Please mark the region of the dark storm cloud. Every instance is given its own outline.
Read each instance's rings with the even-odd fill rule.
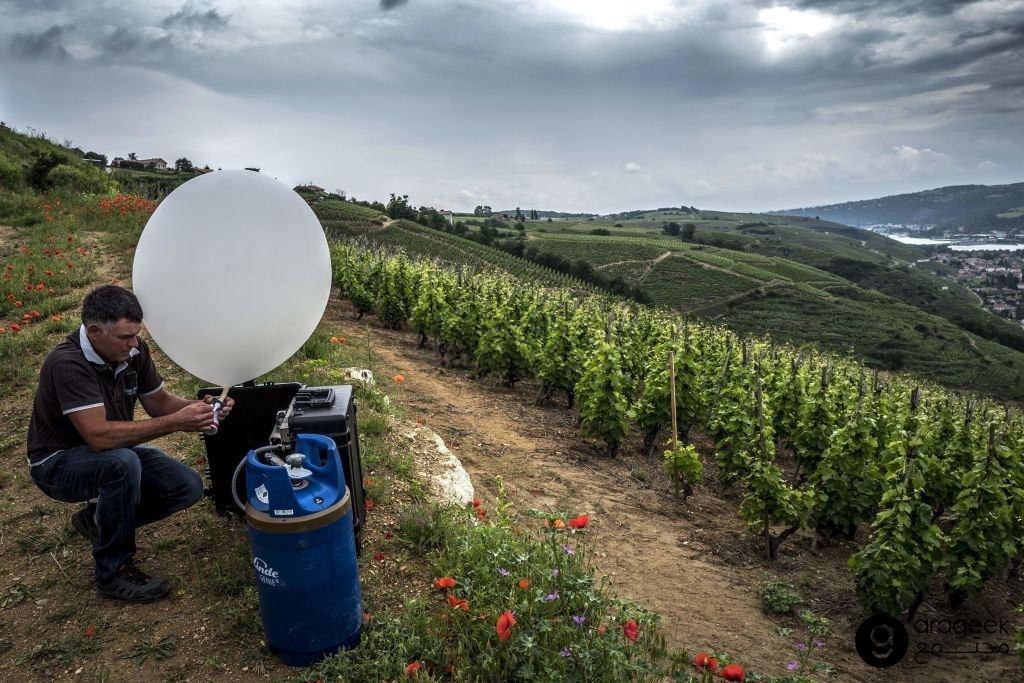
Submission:
[[[14,57],[29,60],[36,60],[49,59],[61,61],[70,59],[70,55],[64,46],[63,42],[65,31],[71,28],[67,26],[54,25],[44,31],[37,33],[17,33],[12,36],[9,47],[9,51]]]
[[[20,11],[42,12],[55,10],[70,5],[70,0],[0,0],[0,8],[6,7],[10,7]]]
[[[932,16],[941,16],[950,14],[963,7],[973,4],[981,0],[797,0],[796,7],[835,14],[906,16],[921,14]]]
[[[828,27],[818,34],[801,33],[801,21],[772,30],[762,11],[783,5],[767,0],[688,4],[653,22],[638,2],[636,23],[609,29],[601,13],[630,15],[631,3],[558,3],[553,0],[387,0],[359,3],[301,0],[242,11],[222,0],[153,7],[149,2],[68,4],[58,20],[76,28],[43,38],[57,18],[43,13],[3,11],[26,2],[0,0],[0,40],[40,74],[58,69],[39,57],[75,59],[83,79],[67,79],[67,96],[90,114],[46,124],[67,108],[56,91],[48,101],[29,87],[32,77],[0,74],[0,112],[82,139],[127,108],[117,80],[126,73],[149,90],[135,104],[140,117],[158,117],[135,132],[131,146],[164,155],[199,157],[227,166],[238,148],[250,155],[240,161],[327,186],[341,185],[359,197],[380,198],[399,190],[417,202],[464,208],[480,204],[599,210],[686,203],[727,209],[809,204],[923,187],[932,182],[993,181],[954,176],[980,168],[1020,169],[1024,148],[1023,13],[1015,3],[894,0],[793,0],[789,10],[813,11]],[[111,125],[109,151],[123,154],[125,128]]]
[[[199,31],[208,31],[227,28],[229,18],[221,14],[215,7],[204,12],[197,9],[191,2],[186,2],[179,11],[167,16],[162,20],[161,25],[167,29],[181,28]]]
[[[170,37],[166,36],[153,37],[145,34],[137,29],[120,27],[116,29],[101,45],[103,55],[119,57],[132,54],[139,55],[144,55],[151,59],[165,59],[173,49]]]

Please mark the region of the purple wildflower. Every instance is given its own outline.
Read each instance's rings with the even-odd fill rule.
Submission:
[[[797,651],[803,652],[807,650],[807,645],[803,642],[800,642],[796,643],[795,647]]]
[[[544,601],[549,602],[557,600],[559,597],[559,593],[556,591],[546,595],[543,599]]]
[[[796,660],[788,662],[785,668],[789,671],[795,671],[799,668],[799,664]]]
[[[822,638],[818,638],[814,640],[814,645],[817,649],[821,649],[825,646],[825,642]]]
[[[550,574],[552,577],[556,577],[560,575],[560,571],[558,568],[554,568],[550,570]]]
[[[560,655],[564,658],[568,658],[572,656],[571,651],[567,648],[563,648],[563,650],[561,650]]]
[[[581,615],[572,615],[572,619],[576,626],[582,626],[585,621],[586,621],[586,617]]]
[[[511,572],[507,569],[505,568],[498,568],[498,572],[501,576],[505,577],[509,576]]]
[[[575,549],[574,545],[570,544],[564,544],[562,547],[564,552],[567,554],[571,555],[575,553]]]

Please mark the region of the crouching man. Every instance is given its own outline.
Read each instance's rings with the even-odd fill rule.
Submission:
[[[199,473],[145,442],[177,431],[198,432],[213,425],[212,396],[206,402],[183,399],[165,390],[145,342],[138,336],[144,314],[134,293],[110,284],[91,291],[83,302],[81,326],[50,351],[42,366],[27,438],[29,465],[32,479],[47,496],[65,502],[93,501],[72,516],[73,527],[92,543],[97,590],[103,595],[134,602],[148,602],[165,597],[171,590],[167,581],[145,573],[134,564],[136,528],[192,506],[203,497],[203,484]],[[137,398],[151,419],[132,421]],[[231,411],[232,400],[220,412],[221,420]]]

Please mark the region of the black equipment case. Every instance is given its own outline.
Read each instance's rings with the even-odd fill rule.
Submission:
[[[298,383],[266,383],[261,385],[247,384],[231,387],[228,394],[235,402],[230,416],[222,422],[216,435],[203,435],[207,456],[207,473],[211,484],[206,493],[211,496],[218,514],[245,514],[236,506],[231,490],[231,481],[237,466],[250,450],[268,445],[279,412],[287,411],[294,401],[289,429],[293,433],[316,433],[332,438],[337,446],[352,501],[357,550],[361,545],[361,537],[365,522],[365,496],[359,447],[355,403],[351,386],[305,387]],[[219,396],[223,389],[210,387],[198,390],[198,399],[208,395]],[[240,500],[245,501],[244,475],[239,475],[236,491]]]

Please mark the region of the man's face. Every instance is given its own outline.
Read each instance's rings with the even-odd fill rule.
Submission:
[[[109,363],[114,364],[127,361],[130,357],[131,349],[139,346],[138,335],[142,327],[141,323],[133,322],[123,318],[106,330],[105,332],[101,326],[94,324],[88,325],[86,329],[89,340],[96,352]]]

